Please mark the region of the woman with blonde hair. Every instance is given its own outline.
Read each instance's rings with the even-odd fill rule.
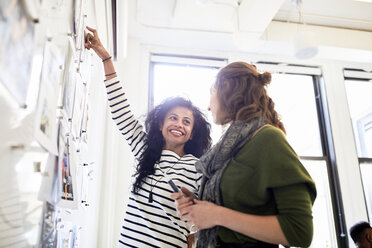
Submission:
[[[203,174],[201,189],[199,193],[200,201],[185,188],[181,188],[182,192],[173,194],[171,198],[176,199],[177,209],[181,217],[193,231],[198,231],[197,240],[197,247],[278,247],[278,245],[307,247],[311,244],[313,233],[312,206],[316,197],[316,188],[314,182],[285,138],[285,128],[274,108],[274,103],[267,93],[266,86],[271,82],[271,74],[267,72],[261,74],[257,71],[255,66],[242,62],[234,62],[221,69],[211,90],[209,109],[212,113],[215,123],[220,125],[231,124],[217,144],[208,151],[196,164],[197,171]]]

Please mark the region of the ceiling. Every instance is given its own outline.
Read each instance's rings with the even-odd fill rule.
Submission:
[[[303,23],[322,26],[343,28],[368,31],[372,31],[372,3],[363,2],[352,0],[303,0],[299,7],[296,4],[296,0],[137,0],[137,15],[138,21],[144,25],[155,27],[163,27],[221,32],[234,32],[238,24],[240,29],[247,30],[244,24],[244,19],[249,18],[253,15],[261,20],[264,16],[268,16],[270,20],[297,23]],[[262,24],[256,22],[250,26]],[[299,17],[300,9],[302,18]]]
[[[351,29],[356,30],[372,31],[372,3],[350,0],[303,0],[302,5],[302,12],[303,20],[308,24]],[[292,0],[286,0],[281,7],[275,16],[273,20],[282,21],[299,22],[299,15],[296,7]]]
[[[242,43],[259,52],[263,50],[270,52],[267,44],[257,46],[257,42],[267,42],[284,44],[288,48],[288,42],[299,29],[304,27],[309,28],[317,32],[319,40],[326,46],[347,47],[355,49],[372,50],[372,3],[350,0],[301,0],[253,0],[128,0],[128,35],[140,38],[143,43],[169,46],[174,45],[213,49],[236,50],[241,50],[236,41]],[[296,6],[296,1],[302,3]]]

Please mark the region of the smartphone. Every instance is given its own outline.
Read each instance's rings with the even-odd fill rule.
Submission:
[[[179,192],[179,189],[171,179],[168,181],[168,182],[172,188],[174,192]]]

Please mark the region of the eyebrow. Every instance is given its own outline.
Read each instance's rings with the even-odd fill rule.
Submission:
[[[169,116],[174,115],[178,117],[179,117],[179,115],[175,113],[170,112],[169,115]],[[192,120],[192,118],[186,116],[182,117],[190,120]]]

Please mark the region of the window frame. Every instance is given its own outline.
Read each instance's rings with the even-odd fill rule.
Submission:
[[[152,110],[154,107],[154,74],[153,76],[154,68],[155,64],[170,64],[174,65],[175,64],[188,66],[199,67],[206,67],[219,69],[225,66],[228,62],[227,58],[209,57],[195,56],[189,55],[191,56],[172,54],[164,54],[154,53],[150,55],[149,75],[148,98],[148,111]]]
[[[364,186],[361,165],[364,164],[368,164],[368,166],[372,166],[372,157],[363,156],[364,152],[363,153],[364,148],[361,147],[361,143],[364,143],[364,136],[362,136],[360,130],[365,130],[361,127],[364,123],[368,122],[368,123],[372,121],[372,113],[369,113],[364,117],[362,121],[352,125],[353,132],[354,136],[354,144],[357,151],[357,155],[359,170],[361,177],[361,181],[363,185],[363,194],[365,202],[365,206],[367,213],[367,218],[372,222],[372,210],[369,209],[369,205],[372,203],[368,203],[366,194]],[[372,72],[369,72],[362,69],[348,68],[343,68],[344,84],[349,80],[352,81],[357,81],[370,82],[372,85]],[[354,128],[358,128],[358,137],[355,137],[355,133]],[[352,122],[351,113],[349,113],[351,123]],[[359,154],[358,147],[362,154],[362,155]],[[350,100],[347,99],[348,105]],[[372,128],[372,124],[371,125]]]

